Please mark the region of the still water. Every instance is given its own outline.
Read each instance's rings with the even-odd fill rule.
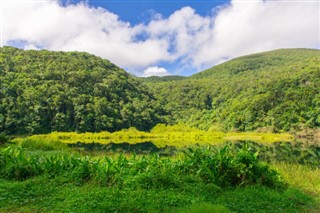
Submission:
[[[242,148],[247,147],[252,152],[259,152],[259,158],[267,162],[273,161],[294,163],[305,164],[320,167],[320,144],[314,141],[306,142],[307,141],[301,142],[297,141],[291,142],[260,143],[252,141],[235,141],[231,142],[227,142],[219,143],[215,146],[222,146],[226,145],[230,147],[230,149],[236,151]],[[131,143],[126,142],[118,143],[110,142],[106,144],[93,142],[91,143],[84,143],[80,142],[69,144],[69,147],[88,153],[112,154],[117,153],[144,155],[157,154],[160,156],[173,156],[187,148],[187,147],[162,146],[160,147],[155,145],[154,141],[147,141]],[[195,144],[192,147],[200,146]]]

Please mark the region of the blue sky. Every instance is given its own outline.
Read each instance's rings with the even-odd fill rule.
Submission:
[[[162,75],[190,75],[236,57],[248,54],[282,48],[319,48],[320,29],[319,18],[319,0],[300,1],[270,0],[232,0],[228,1],[206,0],[148,0],[88,0],[84,1],[76,0],[18,0],[1,0],[1,46],[10,45],[25,49],[43,49],[69,51],[85,51],[109,60],[127,71],[139,76]]]
[[[133,24],[137,24],[143,22],[148,22],[151,18],[151,13],[159,13],[163,15],[163,17],[169,17],[173,13],[178,10],[186,6],[192,7],[195,11],[197,13],[203,16],[207,16],[212,14],[212,10],[217,6],[227,4],[231,2],[227,0],[172,0],[139,0],[141,1],[133,0],[124,0],[102,1],[96,1],[88,1],[88,4],[100,7],[103,7],[119,15],[123,21],[127,21]],[[72,2],[80,2],[75,0]]]
[[[130,22],[131,24],[148,23],[152,19],[152,15],[156,13],[160,14],[165,18],[169,17],[173,13],[178,10],[184,7],[189,6],[193,8],[197,14],[204,16],[209,16],[213,14],[216,7],[223,5],[229,4],[231,2],[228,0],[165,0],[139,0],[141,1],[133,0],[114,0],[112,1],[88,1],[88,4],[93,5],[97,7],[102,7],[107,9],[111,11],[120,16],[121,20]],[[179,75],[185,75],[189,76],[197,72],[197,69],[189,66],[190,67],[185,68],[181,65],[179,60],[172,62],[161,62],[156,65],[163,67],[172,72]],[[77,0],[74,0],[73,3],[78,2]]]

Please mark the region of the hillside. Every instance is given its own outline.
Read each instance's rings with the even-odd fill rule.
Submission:
[[[250,131],[259,129],[272,131],[296,129],[307,127],[311,128],[320,127],[320,51],[308,49],[284,49],[255,54],[234,59],[179,81],[161,82],[145,82],[154,93],[166,110],[170,112],[171,123],[182,122],[201,129],[216,129]]]
[[[124,71],[108,61],[86,53],[74,52],[54,52],[43,50],[39,51],[31,50],[27,51],[9,47],[2,47],[0,51],[0,132],[5,132],[9,134],[25,134],[44,133],[54,131],[76,131],[80,132],[109,130],[113,131],[133,126],[141,130],[148,130],[161,120],[159,113],[163,114],[155,99],[145,86]]]
[[[209,129],[249,131],[255,130],[266,131],[274,131],[320,127],[320,51],[308,49],[285,49],[239,57],[189,77],[178,76],[138,78],[131,75],[108,61],[86,53],[74,52],[55,52],[44,50],[39,51],[31,50],[27,51],[9,47],[2,47],[0,53],[0,132],[11,134],[27,134],[44,133],[55,131],[99,132],[105,130],[114,131],[130,127],[135,127],[140,130],[149,130],[159,123],[175,124],[180,122],[201,129]]]

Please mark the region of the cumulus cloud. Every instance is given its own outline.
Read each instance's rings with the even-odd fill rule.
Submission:
[[[157,74],[168,73],[165,69],[157,66],[163,62],[170,63],[181,63],[180,68],[190,65],[192,69],[200,70],[237,56],[263,51],[281,48],[295,48],[299,47],[314,48],[319,48],[320,27],[319,20],[319,1],[309,1],[253,0],[232,0],[230,4],[214,9],[212,15],[204,16],[198,15],[192,7],[184,7],[165,18],[156,12],[153,18],[149,23],[133,25],[123,21],[115,14],[103,8],[94,8],[85,3],[61,6],[58,1],[51,0],[45,1],[3,1],[2,3],[2,45],[7,45],[15,41],[22,41],[25,49],[46,48],[44,49],[70,51],[75,50],[88,52],[109,59],[114,63],[128,70],[136,70],[135,75],[148,75],[148,72]]]
[[[142,77],[159,76],[165,76],[172,75],[172,74],[168,72],[165,68],[156,66],[152,67],[148,67],[145,71],[144,69]]]
[[[233,0],[229,6],[225,7],[218,11],[217,15],[214,19],[213,27],[207,33],[211,35],[205,41],[200,44],[199,48],[195,51],[191,57],[195,65],[200,65],[206,63],[210,65],[214,64],[226,58],[231,58],[251,53],[281,48],[296,48],[301,47],[314,48],[319,47],[320,42],[319,7],[319,2],[285,1],[264,1],[260,0],[250,1]]]
[[[83,3],[75,5],[69,5],[65,7],[59,5],[57,1],[23,1],[15,2],[5,1],[3,4],[3,24],[2,28],[3,34],[3,43],[6,44],[13,40],[18,40],[27,41],[27,46],[35,46],[52,50],[56,50],[73,51],[71,50],[85,51],[107,58],[118,65],[125,67],[147,66],[170,57],[167,51],[168,43],[161,39],[150,39],[143,41],[140,40],[136,41],[135,38],[143,33],[143,25],[131,26],[129,23],[121,21],[118,16],[102,8],[93,8]]]

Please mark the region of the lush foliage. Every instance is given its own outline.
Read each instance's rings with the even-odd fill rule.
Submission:
[[[182,160],[173,161],[165,158],[160,158],[156,155],[139,158],[135,156],[129,160],[121,154],[115,161],[107,157],[96,160],[85,157],[74,156],[63,152],[54,152],[48,155],[30,153],[21,147],[9,147],[1,150],[0,159],[1,177],[4,178],[22,180],[35,176],[46,174],[51,176],[67,174],[81,181],[85,181],[93,179],[104,185],[116,185],[121,188],[124,185],[131,185],[139,188],[170,187],[179,187],[185,181],[202,181],[206,183],[212,183],[222,187],[237,186],[242,186],[256,184],[264,185],[273,188],[277,188],[284,185],[278,173],[259,161],[257,157],[257,153],[253,154],[247,150],[243,149],[239,152],[232,152],[227,146],[223,148],[219,149],[212,147],[208,149],[200,148],[194,149],[189,149],[186,154],[187,158]],[[44,145],[41,149],[46,148]]]
[[[0,132],[5,132],[9,134],[23,134],[46,133],[53,131],[97,132],[106,130],[112,132],[125,128],[134,127],[140,130],[149,130],[158,123],[175,124],[181,122],[194,127],[207,130],[274,131],[320,127],[320,69],[319,50],[300,49],[280,50],[246,56],[235,59],[189,77],[184,78],[177,76],[141,78],[135,78],[108,61],[86,53],[72,52],[26,51],[10,47],[2,47],[0,53]]]
[[[153,81],[145,81],[167,111],[171,113],[168,118],[173,123],[179,121],[201,129],[218,129],[249,131],[253,130],[272,131],[320,127],[320,63],[319,50],[301,49],[286,49],[251,55],[237,58],[182,80],[161,82]]]
[[[187,78],[176,76],[166,77],[136,78],[107,61],[86,53],[37,51],[25,51],[5,46],[0,52],[0,132],[16,134],[50,133],[11,140],[6,135],[0,134],[0,212],[106,212],[217,212],[311,212],[320,207],[314,202],[319,200],[319,161],[320,157],[319,146],[304,147],[301,143],[287,143],[278,141],[292,141],[291,134],[272,134],[266,132],[295,129],[302,130],[296,135],[309,138],[309,128],[320,127],[320,80],[319,51],[303,49],[281,50],[241,57]],[[89,144],[96,142],[131,145],[141,141],[162,149],[168,146],[183,147],[199,143],[203,145],[219,144],[217,147],[192,147],[170,158],[146,154],[126,156],[122,154],[108,156],[105,151],[102,155],[84,155],[76,149],[70,149],[66,143],[77,145],[79,141]],[[229,141],[254,140],[260,143],[240,143],[225,146],[221,143]],[[310,135],[320,138],[320,133],[316,131]],[[234,130],[227,134],[224,130]],[[255,132],[236,132],[258,130]]]
[[[25,51],[10,47],[2,47],[0,51],[0,132],[4,131],[9,134],[23,134],[44,133],[54,131],[76,131],[80,132],[91,131],[100,131],[104,130],[113,131],[133,126],[141,130],[147,130],[161,121],[160,114],[164,114],[152,94],[148,92],[148,89],[123,70],[117,67],[108,61],[86,53],[72,52],[52,52],[44,50],[40,51],[31,50]]]

